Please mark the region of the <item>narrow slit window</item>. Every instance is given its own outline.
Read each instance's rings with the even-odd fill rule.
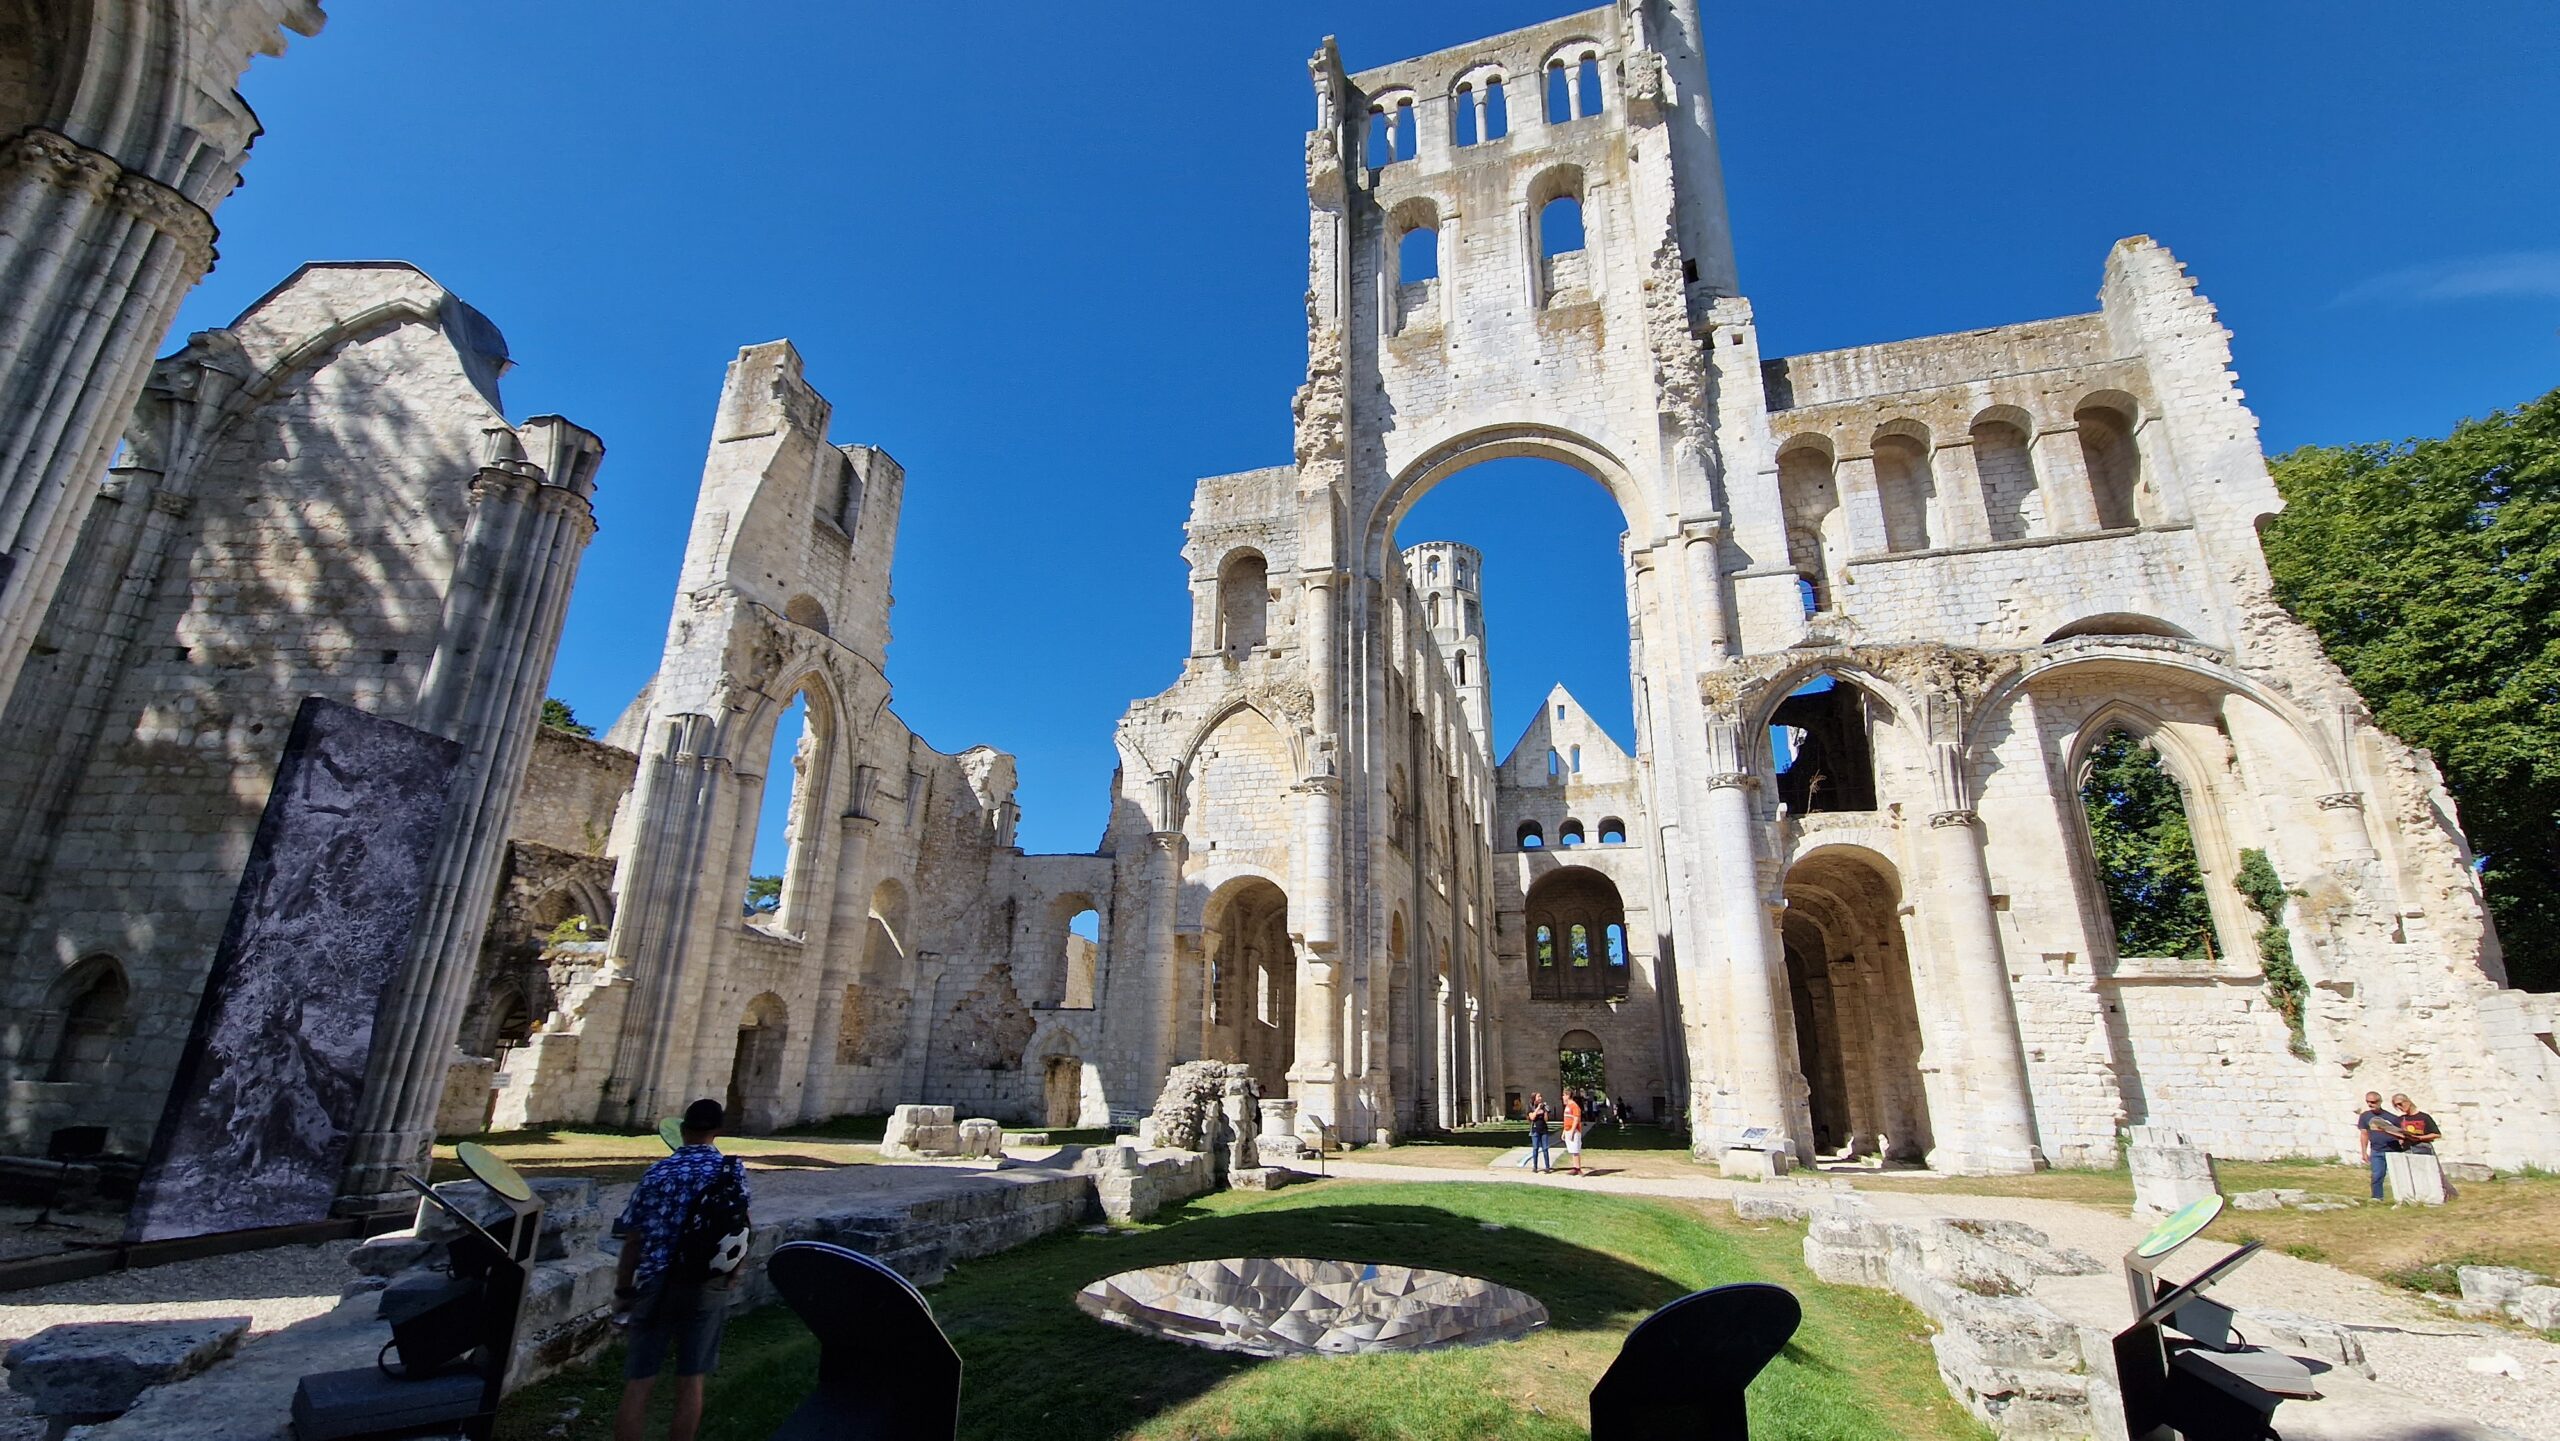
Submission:
[[[1581,61],[1577,73],[1578,115],[1589,116],[1600,114],[1603,108],[1599,67],[1595,57],[1586,55]]]
[[[1561,125],[1573,118],[1572,109],[1573,98],[1571,77],[1561,59],[1550,63],[1546,73],[1545,100],[1545,114],[1547,122],[1552,125]]]
[[[1408,100],[1399,104],[1396,115],[1392,151],[1392,158],[1399,160],[1411,158],[1417,153],[1417,120],[1415,106]]]
[[[1570,927],[1570,944],[1572,965],[1577,968],[1588,968],[1591,958],[1588,929],[1585,924],[1575,923]]]
[[[1608,965],[1614,967],[1626,966],[1625,931],[1623,925],[1613,923],[1607,926],[1605,934]]]
[[[1497,77],[1488,81],[1485,88],[1483,134],[1484,140],[1497,140],[1505,137],[1508,132],[1507,105],[1503,80]]]
[[[1552,930],[1547,926],[1541,925],[1536,928],[1536,959],[1539,966],[1545,968],[1552,968],[1554,964],[1554,947]]]
[[[1471,147],[1479,142],[1477,103],[1477,97],[1471,85],[1461,84],[1455,93],[1453,106],[1454,124],[1453,139],[1458,148]]]

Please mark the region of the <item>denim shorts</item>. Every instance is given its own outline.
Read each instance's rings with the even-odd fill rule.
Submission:
[[[660,1281],[642,1289],[632,1308],[632,1319],[627,1335],[626,1380],[652,1379],[662,1371],[672,1348],[677,1376],[703,1376],[715,1369],[730,1293],[727,1287],[671,1286]]]

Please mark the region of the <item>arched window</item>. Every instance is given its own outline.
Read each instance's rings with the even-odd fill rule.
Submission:
[[[1770,720],[1772,760],[1778,766],[1777,787],[1781,802],[1794,814],[1876,810],[1869,709],[1872,702],[1862,690],[1824,675],[1799,688],[1777,706]]]
[[[1261,554],[1242,550],[1229,558],[1219,573],[1219,610],[1220,648],[1229,658],[1240,660],[1262,646],[1267,638],[1269,596],[1267,564]]]
[[[1552,969],[1554,965],[1554,946],[1552,929],[1544,924],[1535,929],[1535,964],[1542,969]]]
[[[1554,748],[1550,747],[1547,752],[1547,776],[1550,781],[1557,779],[1561,773],[1561,762],[1560,755]]]
[[[1580,774],[1582,770],[1582,762],[1581,747],[1577,744],[1570,747],[1570,768],[1572,773]]]
[[[1539,227],[1541,254],[1549,259],[1583,250],[1585,241],[1581,201],[1578,195],[1561,195],[1547,201],[1539,210]]]
[[[1995,417],[1982,420],[1971,429],[1974,453],[1991,540],[1997,544],[2017,541],[2046,532],[2045,510],[2025,430],[2013,420]]]
[[[1427,625],[1435,629],[1441,625],[1441,596],[1435,593],[1428,597],[1426,604]]]
[[[2214,954],[2212,918],[2183,792],[2151,744],[2117,728],[2089,751],[2080,788],[2098,880],[2107,900],[2119,958],[2209,958]]]
[[[1811,585],[1801,588],[1808,616],[1823,608],[1828,592],[1827,564],[1840,513],[1833,461],[1826,444],[1816,438],[1786,448],[1779,458],[1779,484],[1791,566]]]
[[[1607,963],[1614,968],[1622,968],[1628,963],[1625,942],[1625,926],[1620,923],[1611,923],[1605,929]]]
[[[1590,299],[1591,275],[1583,208],[1584,183],[1580,170],[1565,165],[1537,176],[1526,197],[1535,220],[1534,252],[1536,268],[1533,287],[1539,306],[1581,302]]]
[[[1617,817],[1606,817],[1599,823],[1598,840],[1600,844],[1608,845],[1623,844],[1626,840],[1625,822]]]
[[[1585,828],[1579,820],[1569,818],[1560,827],[1558,839],[1561,847],[1574,847],[1582,845],[1585,840]]]
[[[786,934],[799,934],[807,928],[806,909],[825,845],[829,762],[833,727],[824,692],[813,678],[793,694],[767,731],[755,836],[744,907],[753,924]]]
[[[1460,687],[1469,684],[1469,657],[1464,651],[1455,653],[1455,677]]]
[[[1426,558],[1426,575],[1429,580],[1436,583],[1440,578],[1442,570],[1442,558],[1436,554]]]
[[[1628,968],[1611,959],[1623,951],[1624,907],[1615,885],[1603,874],[1581,866],[1565,865],[1539,878],[1530,888],[1525,905],[1525,920],[1542,947],[1554,938],[1563,940],[1566,965],[1541,960],[1530,968],[1533,1000],[1602,1001],[1625,997]],[[1598,943],[1604,964],[1593,964],[1595,938]],[[1540,949],[1538,956],[1551,955],[1550,949]]]
[[[1438,234],[1436,229],[1428,226],[1416,226],[1405,231],[1399,243],[1398,274],[1400,285],[1411,285],[1436,279],[1438,272]]]
[[[1812,575],[1799,574],[1796,581],[1801,610],[1804,616],[1810,618],[1820,613],[1824,607],[1822,591],[1819,581]]]
[[[90,956],[73,965],[50,988],[47,1009],[61,1013],[61,1027],[48,1061],[45,1078],[49,1082],[100,1083],[113,1072],[116,1040],[130,997],[130,987],[120,963],[108,956]]]
[[[1545,841],[1542,828],[1538,822],[1533,820],[1521,822],[1516,835],[1517,848],[1524,850],[1543,849]]]
[[[1497,72],[1470,72],[1469,76],[1458,83],[1453,95],[1453,142],[1461,148],[1503,138],[1507,133],[1508,125],[1503,76]]]
[[[1370,169],[1379,169],[1396,162],[1413,158],[1417,154],[1416,112],[1411,94],[1382,98],[1372,104],[1366,151],[1366,163]]]
[[[2139,524],[2139,457],[2125,413],[2106,404],[2084,406],[2075,416],[2081,448],[2101,528],[2128,528]]]
[[[1060,901],[1059,909],[1076,908],[1068,919],[1063,933],[1060,972],[1059,1007],[1067,1009],[1089,1009],[1095,1006],[1099,951],[1099,913],[1084,896],[1073,896]]]
[[[1576,97],[1578,113],[1583,116],[1599,115],[1604,110],[1599,67],[1595,56],[1586,54],[1577,67]]]
[[[1925,550],[1938,542],[1936,520],[1937,502],[1936,485],[1925,443],[1911,434],[1880,435],[1874,440],[1873,461],[1889,551],[1903,552]]]

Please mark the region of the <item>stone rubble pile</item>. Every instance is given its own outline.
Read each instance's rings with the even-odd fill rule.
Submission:
[[[2538,1330],[2560,1329],[2560,1288],[2549,1278],[2521,1268],[2493,1266],[2461,1266],[2456,1268],[2463,1308],[2476,1314],[2501,1316]]]

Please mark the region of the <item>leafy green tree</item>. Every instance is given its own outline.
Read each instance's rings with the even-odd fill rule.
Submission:
[[[564,731],[581,737],[592,738],[596,734],[594,728],[577,720],[572,709],[567,703],[556,698],[546,698],[543,703],[540,722],[543,727]]]
[[[2129,957],[2202,957],[2207,955],[2212,920],[2181,791],[2151,748],[2121,729],[2108,734],[2090,753],[2088,775],[2081,788],[2099,873],[2115,929],[2118,955]]]
[[[2532,989],[2560,988],[2560,390],[2515,410],[2460,424],[2448,437],[2336,448],[2308,446],[2277,459],[2271,468],[2287,507],[2264,528],[2264,548],[2280,600],[2316,632],[2386,730],[2434,754],[2473,847],[2513,982]]]
[[[750,877],[744,899],[745,909],[750,915],[769,914],[778,911],[780,894],[783,878],[779,875],[755,875]]]

